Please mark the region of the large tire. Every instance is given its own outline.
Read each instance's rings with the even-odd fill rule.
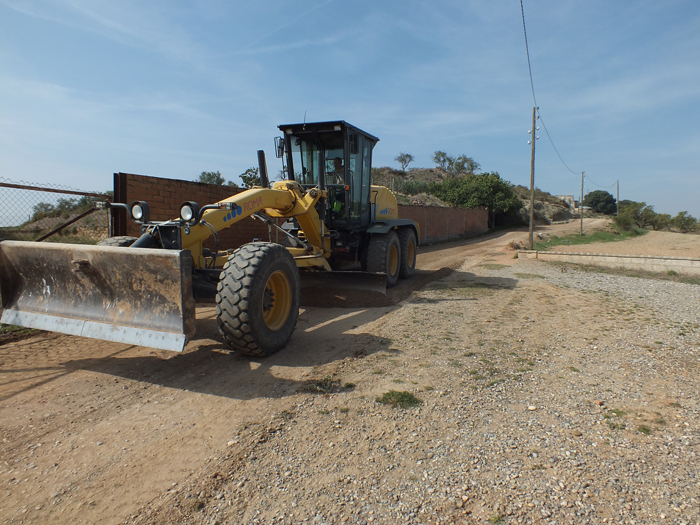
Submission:
[[[132,245],[137,239],[136,237],[126,236],[117,236],[115,237],[107,238],[97,243],[98,246],[128,247]]]
[[[367,271],[373,273],[386,273],[386,287],[391,288],[397,283],[400,269],[401,253],[401,249],[398,237],[395,232],[391,231],[385,234],[374,234],[371,236],[367,250]]]
[[[417,252],[417,245],[415,233],[413,229],[409,227],[399,229],[398,234],[399,241],[401,252],[401,258],[399,276],[400,278],[405,279],[412,277],[415,271]]]
[[[278,351],[288,343],[294,331],[298,317],[300,301],[300,279],[297,267],[291,255],[282,245],[264,242],[253,242],[238,248],[230,257],[223,269],[217,289],[216,308],[219,331],[229,345],[239,353],[252,356],[268,356]]]

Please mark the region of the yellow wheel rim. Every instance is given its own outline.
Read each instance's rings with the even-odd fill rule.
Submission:
[[[406,259],[408,267],[412,268],[415,262],[415,258],[416,252],[415,243],[411,242],[409,242],[407,248],[407,255]]]
[[[268,329],[272,331],[280,330],[284,325],[290,316],[292,304],[291,284],[286,274],[282,271],[275,271],[269,278],[266,284],[263,299],[262,309],[264,322]]]
[[[389,275],[394,275],[398,272],[399,264],[399,251],[397,245],[391,245],[389,253]]]

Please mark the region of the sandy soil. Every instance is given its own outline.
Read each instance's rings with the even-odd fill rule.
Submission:
[[[20,340],[7,340],[0,347],[0,438],[0,519],[7,523],[120,523],[152,501],[190,481],[230,443],[231,437],[247,426],[288,409],[295,396],[317,378],[318,371],[341,365],[349,358],[370,355],[391,342],[391,334],[362,329],[403,307],[399,302],[412,294],[419,286],[448,274],[450,269],[474,267],[487,261],[512,264],[514,252],[505,247],[511,241],[527,241],[527,230],[501,232],[480,238],[421,249],[416,280],[399,284],[378,307],[368,308],[340,297],[339,303],[355,307],[331,308],[304,306],[292,343],[277,355],[259,361],[231,355],[217,334],[213,308],[205,306],[198,308],[197,337],[181,355],[147,348],[44,333]],[[700,237],[653,231],[642,238],[621,243],[608,243],[587,251],[700,257]],[[538,228],[538,232],[560,235],[578,230],[578,222]],[[601,227],[601,223],[586,221],[586,229]]]
[[[602,243],[594,243],[576,246],[556,246],[554,250],[571,253],[583,253],[629,255],[640,255],[700,258],[700,236],[666,231],[650,231],[642,236],[622,242]],[[609,222],[605,219],[594,219],[586,222],[584,233],[598,229],[604,229]],[[566,234],[581,232],[579,222],[573,221],[565,225],[560,225]]]

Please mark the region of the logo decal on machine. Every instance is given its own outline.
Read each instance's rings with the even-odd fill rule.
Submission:
[[[224,218],[224,222],[231,220],[237,216],[242,214],[242,207],[239,205],[237,205],[236,208],[229,212]]]
[[[242,214],[244,209],[247,212],[254,212],[261,208],[263,201],[262,197],[258,197],[258,198],[246,201],[241,204],[236,205],[236,208],[229,212],[224,218],[224,223]]]
[[[381,215],[393,214],[395,213],[395,209],[393,208],[384,208],[378,213]]]

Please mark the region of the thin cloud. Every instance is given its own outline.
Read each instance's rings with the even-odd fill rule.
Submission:
[[[305,11],[289,22],[280,26],[264,35],[256,40],[250,42],[244,46],[237,50],[237,52],[241,52],[246,50],[254,46],[285,28],[292,26],[307,15],[335,1],[336,0],[326,0],[326,1]]]

